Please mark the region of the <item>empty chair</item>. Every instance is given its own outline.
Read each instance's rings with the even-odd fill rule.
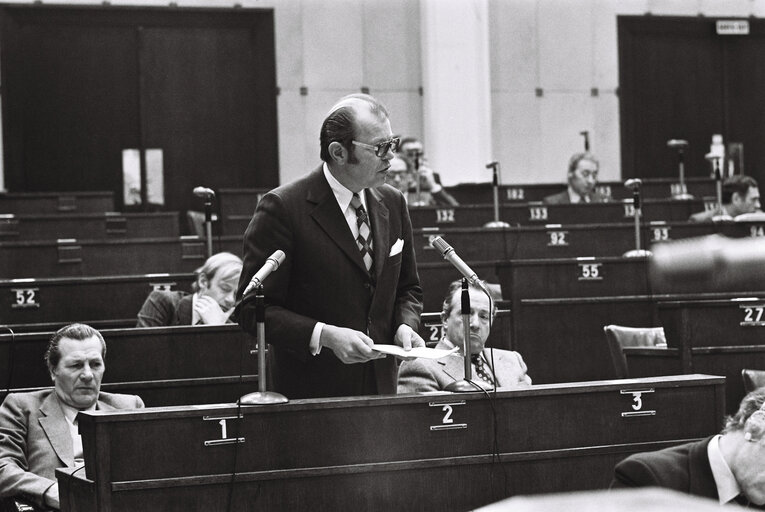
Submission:
[[[612,324],[604,327],[605,333],[617,378],[627,378],[629,375],[626,358],[622,349],[626,347],[666,347],[666,340],[663,327],[641,328],[626,327]]]
[[[765,370],[746,369],[742,369],[742,376],[744,388],[746,393],[748,393],[758,388],[765,386]]]

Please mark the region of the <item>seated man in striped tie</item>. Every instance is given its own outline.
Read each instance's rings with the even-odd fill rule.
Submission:
[[[611,487],[662,487],[715,500],[721,505],[736,504],[753,509],[765,509],[765,495],[765,388],[760,388],[745,395],[736,414],[728,418],[721,433],[704,439],[652,452],[634,454],[617,464]]]
[[[39,391],[9,394],[0,407],[0,498],[12,497],[40,507],[59,508],[59,493],[55,475],[55,468],[74,467],[83,465],[83,448],[77,425],[77,414],[81,411],[125,409],[138,409],[144,406],[142,399],[135,395],[116,394],[100,392],[101,381],[105,371],[106,344],[100,332],[85,324],[71,324],[59,330],[51,337],[44,357],[54,386]],[[13,504],[21,510],[22,505]]]
[[[440,359],[416,359],[404,361],[399,368],[398,387],[398,394],[441,391],[453,382],[464,379],[465,369],[462,349],[464,336],[464,330],[461,311],[461,279],[451,283],[443,304],[441,315],[443,326],[443,339],[436,345],[437,349],[451,349],[456,346],[461,350],[450,356]],[[469,288],[470,306],[470,348],[472,363],[472,382],[485,389],[496,389],[522,387],[531,385],[531,379],[527,374],[527,367],[522,357],[518,352],[484,347],[490,332],[490,319],[494,318],[497,309],[480,287],[471,284]]]

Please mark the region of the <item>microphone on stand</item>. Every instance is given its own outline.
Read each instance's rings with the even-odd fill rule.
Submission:
[[[712,221],[716,222],[733,220],[731,216],[725,213],[722,206],[722,181],[721,158],[719,154],[714,152],[710,152],[705,155],[705,159],[711,163],[716,184],[716,195],[717,215],[712,217]]]
[[[193,195],[204,198],[205,214],[205,229],[206,241],[207,257],[209,258],[213,255],[212,238],[212,198],[215,197],[215,192],[209,188],[201,186],[198,186],[193,189]]]
[[[684,152],[688,144],[687,140],[679,139],[671,139],[666,142],[668,147],[677,150],[678,160],[678,177],[679,181],[678,188],[672,196],[673,199],[682,200],[688,200],[693,199],[693,196],[687,192],[687,187],[685,182],[684,161]]]
[[[278,269],[285,259],[285,253],[281,250],[276,250],[266,261],[262,267],[254,275],[242,294],[242,299],[256,287],[262,286],[263,281],[270,275],[270,273]]]
[[[493,195],[494,220],[487,223],[482,227],[486,228],[500,228],[509,227],[508,223],[500,220],[499,203],[499,188],[500,184],[499,175],[499,161],[494,161],[486,164],[486,169],[493,169],[493,183],[492,187]]]
[[[205,198],[210,197],[215,197],[215,192],[211,189],[206,187],[200,186],[196,186],[193,190],[194,195]]]
[[[448,261],[472,284],[480,288],[488,296],[490,303],[490,308],[493,312],[494,300],[486,285],[468,265],[459,257],[451,246],[439,235],[430,240],[430,245],[441,253],[444,258]]]
[[[263,281],[282,264],[285,258],[285,253],[277,249],[267,260],[261,268],[253,277],[242,295],[242,300],[252,289],[256,289],[255,304],[255,311],[257,339],[258,369],[258,391],[246,394],[239,399],[239,405],[256,405],[263,404],[284,403],[289,400],[282,394],[266,390],[266,356],[265,352],[267,343],[265,337],[265,298],[263,294]]]
[[[642,214],[641,207],[641,201],[640,192],[642,181],[638,178],[633,178],[625,181],[624,186],[633,192],[634,225],[635,233],[635,249],[626,252],[623,256],[626,257],[643,257],[650,256],[652,252],[641,249],[640,218]]]

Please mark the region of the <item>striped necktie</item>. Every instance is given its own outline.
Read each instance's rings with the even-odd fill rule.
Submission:
[[[361,201],[358,193],[354,193],[350,204],[356,212],[358,232],[357,240],[357,244],[361,253],[366,269],[371,273],[373,264],[372,239],[372,235],[367,213]]]

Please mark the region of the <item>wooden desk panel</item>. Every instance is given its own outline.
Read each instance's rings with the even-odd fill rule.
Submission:
[[[148,406],[232,402],[245,393],[257,390],[257,359],[248,352],[255,347],[249,336],[236,325],[224,326],[174,327],[102,330],[107,346],[106,371],[102,386],[105,391],[139,394]],[[0,396],[4,397],[8,390],[19,391],[41,388],[52,385],[44,361],[44,352],[52,332],[12,335],[2,332],[0,336],[0,368],[4,378],[0,382]]]
[[[500,207],[500,220],[508,223],[512,226],[523,225],[572,224],[622,223],[634,220],[634,210],[631,199],[616,202],[604,203],[549,205],[538,203],[514,204],[505,204]],[[481,227],[486,223],[494,220],[494,211],[492,204],[464,205],[451,207],[435,206],[409,207],[413,228],[433,227]],[[685,222],[694,213],[704,210],[704,201],[700,199],[688,201],[660,200],[646,200],[643,204],[643,220],[650,221]]]
[[[179,237],[180,232],[177,212],[127,213],[108,212],[108,213],[33,214],[0,214],[0,240],[5,241],[28,240],[55,240],[65,238],[94,239],[104,238]]]
[[[499,196],[501,202],[518,202],[541,201],[547,196],[561,192],[566,189],[566,183],[554,183],[552,184],[508,184],[500,186]],[[463,183],[446,189],[462,204],[475,204],[490,203],[494,200],[491,183]],[[653,199],[660,199],[669,198],[679,192],[679,184],[676,178],[654,178],[642,180],[643,197]],[[691,177],[686,179],[686,187],[688,192],[696,197],[713,196],[715,192],[715,181],[709,178]],[[601,194],[615,200],[632,198],[632,191],[624,187],[621,181],[598,182],[598,190]]]
[[[23,278],[113,275],[117,273],[126,275],[168,272],[191,272],[206,260],[206,250],[204,240],[197,237],[98,240],[21,241],[17,242],[0,242],[0,278],[14,279]],[[239,244],[241,252],[241,238]]]
[[[492,464],[494,447],[492,404],[481,394],[343,398],[319,400],[298,400],[286,404],[237,408],[231,404],[124,411],[84,413],[80,416],[87,476],[67,470],[58,473],[63,510],[107,512],[144,509],[148,504],[164,511],[196,509],[225,510],[233,467],[237,470],[232,496],[232,510],[351,510],[472,509],[509,495],[608,487],[615,462],[632,452],[649,450],[706,436],[718,431],[723,408],[722,378],[693,376],[542,386],[496,393],[497,447],[502,463]],[[203,441],[220,441],[226,424],[225,439],[243,437],[242,443],[205,446]]]
[[[38,192],[16,193],[0,193],[0,213],[31,214],[45,213],[84,212],[101,213],[115,211],[114,196],[113,192],[107,191],[79,191],[77,192]]]
[[[126,327],[135,327],[138,312],[151,291],[155,289],[168,289],[190,291],[195,278],[193,273],[179,274],[158,274],[91,277],[0,280],[0,318],[17,333],[26,324],[37,324],[38,331],[42,324],[48,324],[48,329],[52,330],[67,323],[82,322],[96,326],[103,321],[109,321],[113,324],[119,323]]]

